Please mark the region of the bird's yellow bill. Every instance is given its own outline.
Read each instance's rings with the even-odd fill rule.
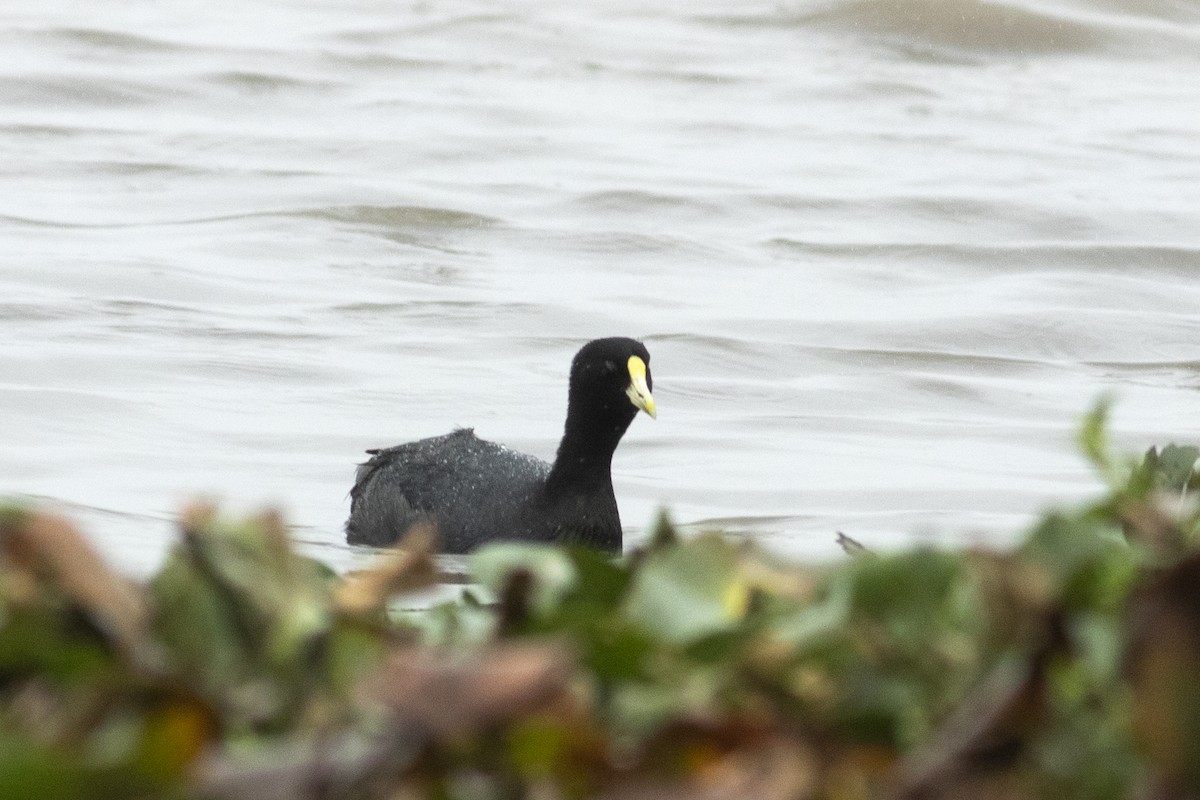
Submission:
[[[656,418],[656,409],[654,399],[646,382],[646,376],[647,368],[645,363],[639,356],[633,355],[628,360],[627,365],[631,383],[625,392],[634,406],[644,411],[652,418]]]

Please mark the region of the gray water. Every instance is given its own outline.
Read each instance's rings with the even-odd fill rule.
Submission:
[[[1122,447],[1200,438],[1200,3],[1190,0],[838,0],[759,3],[313,0],[50,2],[0,10],[0,491],[33,498],[74,515],[121,568],[141,575],[162,559],[180,505],[198,493],[219,498],[231,511],[280,504],[305,550],[343,569],[364,558],[341,541],[353,469],[365,450],[474,424],[479,434],[549,459],[561,430],[567,362],[580,343],[599,334],[642,336],[652,353],[659,419],[638,418],[617,454],[613,474],[629,541],[639,539],[662,504],[692,530],[721,526],[801,557],[832,556],[838,529],[876,547],[918,540],[1007,543],[1044,507],[1088,496],[1099,486],[1072,443],[1078,418],[1102,391],[1118,396],[1113,425]]]

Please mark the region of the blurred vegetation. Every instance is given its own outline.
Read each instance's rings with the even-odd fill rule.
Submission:
[[[884,798],[1200,798],[1200,449],[1173,445],[1136,459],[1115,455],[1107,439],[1103,404],[1082,425],[1080,446],[1109,487],[1096,503],[1044,516],[1013,551],[930,549],[878,555],[845,538],[846,559],[820,567],[787,563],[750,544],[711,535],[682,540],[664,516],[644,547],[615,560],[585,549],[498,543],[472,556],[473,585],[458,602],[404,612],[404,596],[437,582],[432,533],[420,530],[372,569],[343,577],[293,551],[278,515],[231,522],[206,505],[184,512],[178,543],[154,579],[138,586],[110,570],[68,520],[14,506],[0,509],[0,798],[188,798],[280,800],[375,798],[807,798],[837,800]]]

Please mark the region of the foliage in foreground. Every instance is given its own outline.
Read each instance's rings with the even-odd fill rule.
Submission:
[[[1013,552],[917,550],[882,556],[859,549],[839,565],[817,568],[784,563],[749,545],[707,535],[683,542],[664,519],[647,546],[616,561],[586,550],[510,545],[487,547],[471,560],[478,586],[457,603],[397,613],[397,598],[437,580],[428,535],[417,534],[375,569],[343,578],[294,552],[276,516],[231,524],[203,506],[184,514],[179,543],[155,579],[140,587],[112,573],[66,520],[13,508],[0,513],[0,797],[77,798],[677,798],[1200,798],[1200,513],[1196,447],[1167,447],[1135,463],[1114,457],[1105,441],[1102,408],[1083,427],[1083,448],[1111,487],[1105,497],[1085,508],[1047,515]]]

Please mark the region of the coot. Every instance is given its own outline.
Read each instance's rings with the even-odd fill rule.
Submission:
[[[346,533],[348,543],[384,546],[398,541],[416,521],[430,521],[436,528],[442,552],[466,553],[486,542],[501,540],[579,543],[607,551],[621,550],[622,531],[609,468],[617,445],[639,410],[656,417],[648,350],[637,340],[617,337],[590,341],[576,354],[571,366],[565,430],[553,464],[479,438],[469,428],[384,449],[366,451],[373,457],[358,467]]]

